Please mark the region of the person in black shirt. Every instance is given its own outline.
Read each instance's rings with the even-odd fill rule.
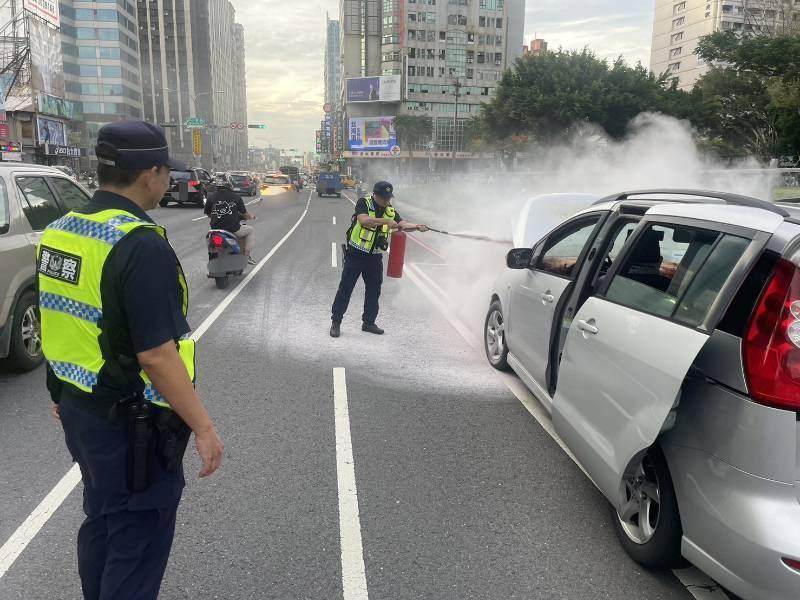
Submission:
[[[251,255],[254,238],[254,229],[251,225],[241,224],[241,220],[255,220],[254,216],[248,212],[242,199],[239,195],[232,191],[230,183],[225,179],[221,179],[216,183],[217,189],[216,193],[209,198],[204,209],[205,214],[209,216],[211,229],[220,229],[235,234],[242,246],[242,252],[248,259],[248,264],[256,264]]]

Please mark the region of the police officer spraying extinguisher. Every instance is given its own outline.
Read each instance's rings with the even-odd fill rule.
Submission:
[[[350,227],[347,231],[347,241],[342,276],[332,307],[332,324],[329,335],[336,338],[340,336],[340,327],[354,288],[359,278],[363,277],[365,285],[365,295],[364,310],[362,317],[362,331],[380,335],[385,331],[376,325],[376,320],[379,310],[379,300],[383,278],[383,268],[382,253],[389,248],[389,238],[394,230],[428,232],[427,225],[409,223],[403,220],[391,204],[393,196],[393,185],[383,180],[374,185],[373,192],[370,196],[357,200]]]
[[[212,474],[222,462],[223,445],[204,406],[195,391],[194,342],[187,335],[188,290],[181,266],[162,229],[145,212],[156,207],[170,185],[170,168],[183,170],[186,166],[169,158],[166,138],[160,127],[141,121],[119,121],[99,129],[97,147],[99,189],[85,208],[73,211],[51,224],[43,234],[37,256],[43,351],[47,361],[47,382],[54,404],[54,414],[62,421],[67,447],[83,473],[85,518],[77,537],[78,565],[84,597],[93,600],[156,599],[175,535],[176,513],[185,483],[182,459],[192,431],[202,464],[201,478]]]

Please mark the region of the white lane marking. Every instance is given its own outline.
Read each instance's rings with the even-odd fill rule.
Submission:
[[[263,197],[258,197],[244,204],[248,206],[257,202],[260,202],[262,198]]]
[[[357,490],[355,477],[345,372],[345,368],[333,368],[333,375],[338,496],[343,593],[343,600],[368,600],[368,591],[364,563]]]
[[[0,549],[0,580],[49,519],[81,480],[79,466],[75,464],[3,545]],[[304,210],[297,222],[271,250],[250,272],[216,307],[193,333],[191,337],[195,341],[199,340],[223,312],[294,232],[299,226],[307,214],[310,206],[311,194],[310,194]]]
[[[405,271],[409,278],[442,314],[451,325],[468,344],[477,350],[482,350],[483,343],[453,312],[447,305],[447,294],[414,264],[408,264]],[[591,477],[555,430],[551,416],[528,388],[514,374],[496,372],[508,388],[542,427],[594,484]],[[696,600],[730,600],[724,590],[712,579],[695,567],[676,569],[672,572]]]
[[[332,225],[334,225],[335,226],[337,222],[336,216],[333,216],[332,219]]]
[[[26,519],[17,529],[0,549],[0,578],[2,578],[18,557],[37,534],[55,511],[59,507],[81,479],[81,472],[76,462]]]
[[[209,218],[208,217],[207,215],[203,215],[203,216],[197,218],[193,218],[192,221],[199,221],[205,219]]]
[[[338,267],[337,260],[337,244],[334,242],[332,242],[331,247],[331,264],[332,268],[336,268]]]

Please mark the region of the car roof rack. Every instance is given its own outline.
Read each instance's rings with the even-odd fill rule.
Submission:
[[[706,190],[678,189],[648,189],[630,191],[611,195],[595,202],[594,205],[610,202],[615,202],[627,200],[632,196],[666,195],[673,196],[692,196],[717,200],[729,205],[757,208],[777,214],[785,218],[792,216],[789,212],[771,202],[751,197],[729,193]],[[687,198],[683,200],[675,200],[676,202],[689,201]]]

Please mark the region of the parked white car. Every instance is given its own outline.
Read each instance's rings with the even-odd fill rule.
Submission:
[[[688,559],[732,592],[748,600],[796,600],[800,595],[800,208],[724,193],[678,190],[623,193],[601,200],[573,197],[587,206],[534,242],[529,238],[539,214],[534,210],[518,225],[516,239],[529,241],[507,254],[507,269],[497,281],[486,319],[484,337],[488,361],[498,369],[512,368],[551,413],[555,429],[612,506],[612,521],[622,544],[632,559],[649,568],[671,568]]]

